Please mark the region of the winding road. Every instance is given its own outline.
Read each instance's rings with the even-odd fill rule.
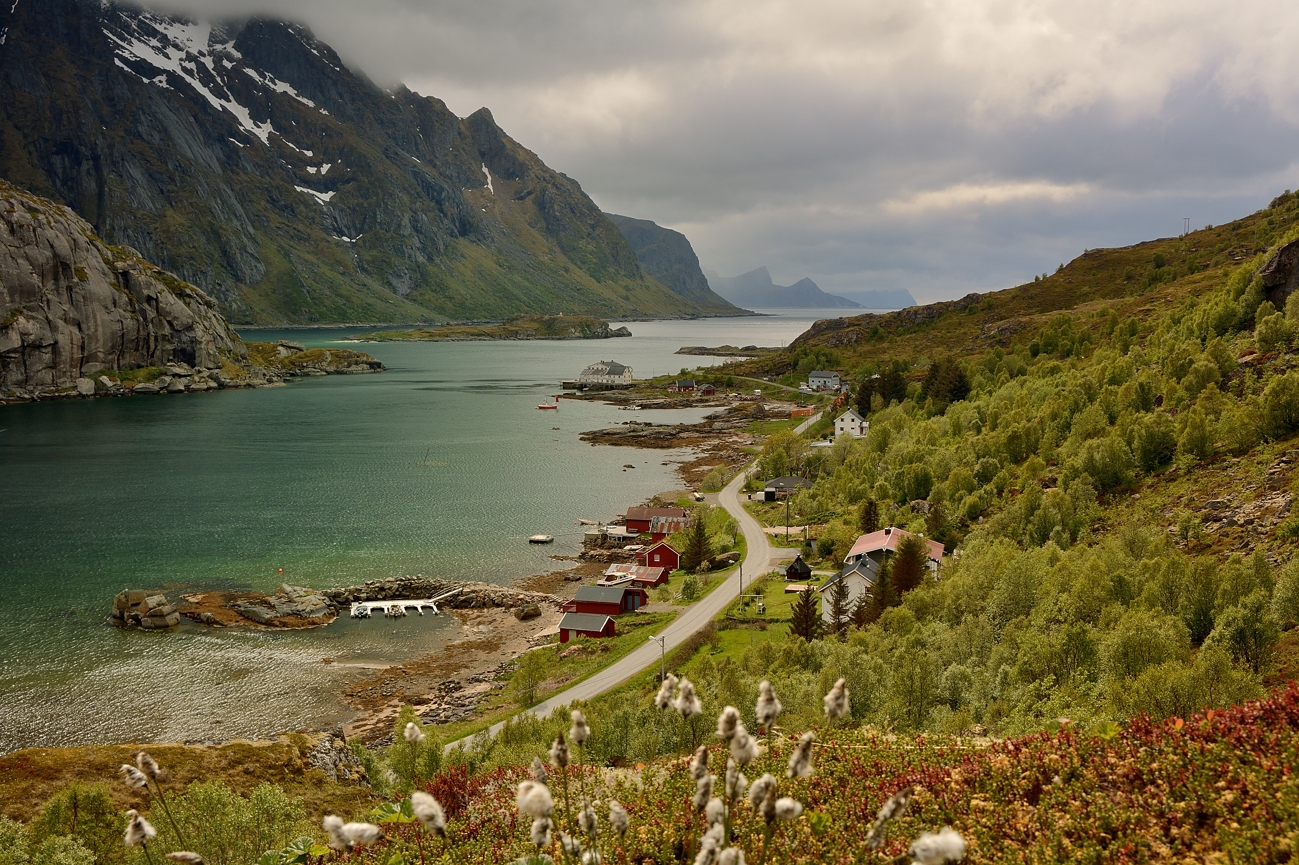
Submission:
[[[626,656],[575,685],[553,695],[525,712],[544,718],[556,709],[578,700],[587,701],[621,684],[642,671],[660,662],[662,652],[671,650],[704,627],[726,608],[740,593],[740,573],[747,582],[768,572],[773,565],[773,559],[783,558],[788,551],[773,548],[761,526],[740,504],[739,494],[751,470],[746,466],[719,494],[719,503],[736,519],[746,541],[747,553],[738,570],[698,602],[690,606],[660,633],[665,641],[663,648],[657,638],[638,647]],[[816,414],[795,429],[800,433],[811,426],[820,416]],[[488,729],[493,736],[505,726],[502,720]],[[447,744],[448,749],[457,743]]]

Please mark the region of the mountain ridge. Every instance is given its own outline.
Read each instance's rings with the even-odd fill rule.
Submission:
[[[736,307],[712,289],[689,240],[683,233],[657,225],[653,221],[609,213],[605,213],[607,217],[617,226],[631,246],[643,270],[677,294],[710,306],[715,306],[729,314],[741,314],[745,311]]]
[[[781,286],[774,283],[765,265],[734,277],[723,277],[716,273],[708,273],[707,278],[714,291],[731,302],[741,306],[761,308],[803,308],[850,309],[861,308],[859,304],[846,298],[826,293],[808,276],[789,286]]]
[[[709,309],[646,276],[625,238],[572,179],[553,170],[502,131],[487,108],[459,119],[439,100],[399,87],[384,92],[298,24],[261,17],[210,24],[97,0],[50,0],[0,9],[0,124],[0,176],[80,213],[107,242],[129,246],[212,295],[232,322],[243,324],[307,324],[349,321],[415,321],[503,317],[523,313],[578,313],[609,317],[700,315]]]

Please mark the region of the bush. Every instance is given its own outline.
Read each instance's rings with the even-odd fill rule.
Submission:
[[[1170,463],[1176,451],[1177,441],[1175,429],[1172,421],[1165,413],[1146,414],[1134,427],[1132,454],[1137,464],[1148,473]]]
[[[1285,630],[1299,625],[1299,561],[1292,561],[1283,569],[1272,593],[1270,612],[1275,621]],[[1293,296],[1299,295],[1299,291]]]
[[[701,483],[700,489],[704,492],[718,492],[725,486],[726,480],[726,472],[724,466],[717,466],[708,473]]]
[[[1299,429],[1299,374],[1294,372],[1271,378],[1261,397],[1260,404],[1264,432],[1275,439]]]
[[[698,579],[692,575],[687,575],[683,580],[680,592],[680,599],[687,602],[692,602],[699,596],[700,588]]]
[[[1263,352],[1273,352],[1283,347],[1289,342],[1291,335],[1291,328],[1284,315],[1278,312],[1258,320],[1255,330],[1255,341],[1259,350]]]
[[[21,824],[0,815],[0,865],[96,865],[96,856],[74,838],[63,835],[48,837],[38,842]]]
[[[296,837],[306,816],[301,798],[289,798],[280,787],[265,783],[256,787],[246,796],[242,796],[219,780],[193,784],[181,795],[169,798],[171,811],[185,835],[184,839],[177,838],[170,821],[160,812],[151,813],[150,818],[158,833],[155,850],[191,850],[201,855],[206,865],[245,865],[256,861],[265,851],[283,849]]]
[[[110,863],[124,861],[126,851],[122,843],[122,825],[121,812],[112,801],[107,787],[102,784],[91,785],[73,784],[61,790],[47,801],[29,827],[32,843],[39,845],[47,839],[60,836],[72,836],[93,853],[97,863]]]
[[[1261,590],[1248,596],[1242,603],[1227,610],[1218,617],[1216,626],[1205,643],[1205,648],[1218,647],[1227,651],[1235,661],[1245,666],[1257,675],[1270,665],[1275,646],[1279,639],[1279,628],[1270,613],[1267,594]]]
[[[1177,442],[1177,451],[1179,456],[1192,462],[1207,459],[1214,454],[1214,440],[1207,418],[1198,405],[1192,407],[1184,416],[1183,430]]]
[[[1131,482],[1133,462],[1131,454],[1126,444],[1114,434],[1105,438],[1092,440],[1085,443],[1079,457],[1079,464],[1082,469],[1097,485],[1103,491],[1126,485]]]
[[[1177,619],[1147,610],[1132,609],[1124,613],[1114,628],[1104,639],[1101,646],[1102,668],[1112,680],[1124,680],[1137,676],[1149,667],[1185,657],[1189,650],[1190,640],[1186,627]]]

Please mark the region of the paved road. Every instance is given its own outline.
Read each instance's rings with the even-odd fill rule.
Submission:
[[[747,552],[738,572],[729,575],[725,584],[718,586],[702,599],[688,608],[660,633],[666,638],[666,650],[670,651],[711,621],[739,594],[739,573],[743,574],[746,585],[753,579],[768,572],[774,558],[778,561],[793,550],[778,550],[772,547],[760,524],[741,506],[739,492],[748,476],[747,469],[736,476],[718,495],[719,502],[737,521],[746,541]],[[621,684],[643,670],[659,663],[661,658],[660,643],[656,640],[641,645],[625,657],[574,686],[558,693],[525,711],[543,717],[547,716],[555,709],[577,700],[589,700]],[[814,415],[796,429],[801,432],[817,420],[820,415]],[[489,728],[493,736],[505,725],[500,722]]]

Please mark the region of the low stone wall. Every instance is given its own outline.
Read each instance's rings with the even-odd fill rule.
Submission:
[[[320,591],[332,604],[341,610],[355,602],[392,600],[396,601],[432,598],[456,588],[463,590],[438,604],[442,607],[452,609],[515,608],[530,604],[545,604],[558,608],[564,601],[550,594],[525,591],[481,582],[459,582],[416,575],[370,581],[362,585]]]

